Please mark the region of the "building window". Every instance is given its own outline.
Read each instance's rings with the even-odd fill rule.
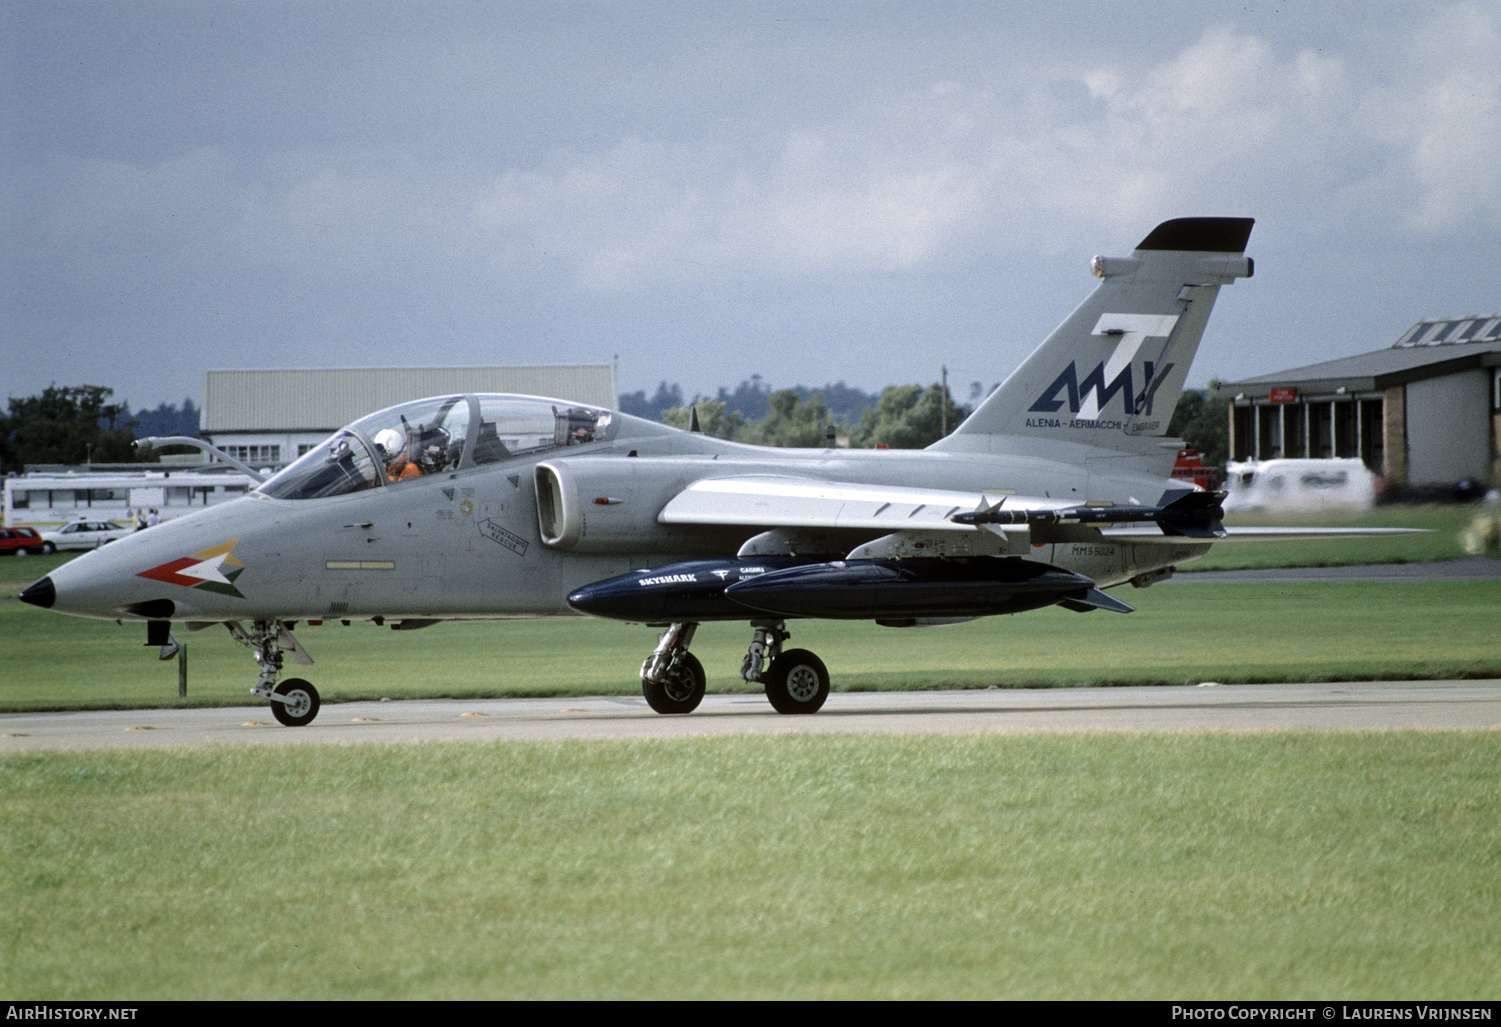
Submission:
[[[281,462],[281,445],[232,445],[224,447],[228,454],[245,463],[252,464],[272,464]]]

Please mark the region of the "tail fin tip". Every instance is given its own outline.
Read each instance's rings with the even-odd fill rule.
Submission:
[[[1169,220],[1158,225],[1136,248],[1142,251],[1160,250],[1177,251],[1244,253],[1254,224],[1253,218],[1203,217],[1189,217]]]

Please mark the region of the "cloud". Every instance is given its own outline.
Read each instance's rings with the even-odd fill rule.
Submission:
[[[1411,153],[1413,173],[1422,195],[1409,220],[1423,230],[1443,232],[1478,222],[1492,229],[1501,228],[1501,66],[1495,58],[1501,47],[1501,29],[1495,9],[1463,7],[1445,10],[1417,42],[1415,59],[1431,63],[1431,71],[1410,100],[1390,104],[1401,127],[1401,139]]]
[[[474,205],[475,220],[510,260],[525,251],[569,264],[587,288],[621,288],[653,277],[679,278],[721,268],[764,277],[835,275],[909,267],[935,256],[947,238],[979,210],[986,182],[976,140],[950,108],[968,103],[957,87],[946,83],[926,94],[847,120],[786,131],[774,154],[737,131],[680,144],[627,140],[606,151],[569,157],[547,170],[500,175]],[[947,133],[931,133],[935,116],[945,124]]]
[[[1501,38],[1494,9],[1441,7],[1415,33],[1396,25],[1363,50],[1287,49],[1228,25],[1212,26],[1179,51],[1151,64],[1110,64],[1066,56],[1020,79],[997,57],[988,69],[966,64],[965,75],[884,88],[846,68],[864,91],[770,122],[764,107],[741,119],[725,113],[678,125],[670,136],[636,134],[529,154],[526,166],[495,154],[313,150],[231,158],[222,147],[200,146],[158,163],[51,159],[32,169],[24,219],[61,262],[114,274],[125,257],[197,275],[209,266],[282,269],[315,277],[433,275],[464,281],[565,279],[585,291],[616,292],[710,277],[810,281],[1082,251],[1109,238],[1125,243],[1162,217],[1213,213],[1276,217],[1292,231],[1329,238],[1492,231],[1501,224],[1501,67],[1492,59]]]
[[[1170,59],[1151,66],[1077,67],[1067,79],[1035,86],[1036,103],[1016,105],[949,79],[903,95],[869,98],[840,118],[787,131],[776,154],[759,154],[724,123],[697,140],[669,144],[633,139],[596,152],[557,157],[547,169],[499,175],[473,205],[476,224],[507,260],[538,253],[569,268],[586,288],[617,289],[714,267],[769,277],[813,277],[910,268],[941,260],[1029,250],[1049,252],[1186,212],[1271,215],[1314,236],[1363,234],[1360,223],[1389,218],[1414,231],[1458,231],[1472,218],[1497,225],[1501,134],[1495,16],[1475,8],[1446,10],[1410,50],[1399,49],[1403,89],[1385,87],[1386,71],[1358,55],[1308,48],[1289,53],[1228,26],[1214,27]],[[1076,103],[1060,101],[1070,87],[1078,90]]]

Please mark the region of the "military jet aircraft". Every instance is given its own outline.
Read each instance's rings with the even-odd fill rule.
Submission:
[[[1252,219],[1186,218],[1161,223],[1128,256],[1094,258],[1095,290],[953,433],[924,450],[771,449],[731,442],[568,401],[519,395],[469,394],[418,400],[373,413],[348,426],[242,498],[142,531],[64,565],[22,592],[27,603],[81,616],[146,622],[148,645],[170,646],[173,622],[193,630],[220,624],[253,652],[260,669],[254,689],[283,725],[307,725],[319,711],[319,693],[303,678],[278,681],[285,656],[312,663],[292,632],[296,622],[362,619],[406,631],[445,621],[582,613],[665,628],[640,671],[644,698],[658,713],[689,713],[705,694],[705,673],[689,646],[704,621],[747,620],[753,636],[740,670],[782,714],[813,714],[829,695],[830,674],[813,652],[784,648],[792,618],[864,619],[892,626],[934,625],[1059,605],[1078,612],[1132,610],[1103,589],[1153,583],[1230,534],[1221,524],[1221,498],[1168,477],[1179,443],[1163,437],[1220,288],[1254,272],[1246,251]]]

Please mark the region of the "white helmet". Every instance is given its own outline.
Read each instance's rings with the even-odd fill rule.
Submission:
[[[405,449],[403,435],[390,427],[382,430],[376,434],[373,441],[378,448],[389,457],[397,455],[399,451]]]

